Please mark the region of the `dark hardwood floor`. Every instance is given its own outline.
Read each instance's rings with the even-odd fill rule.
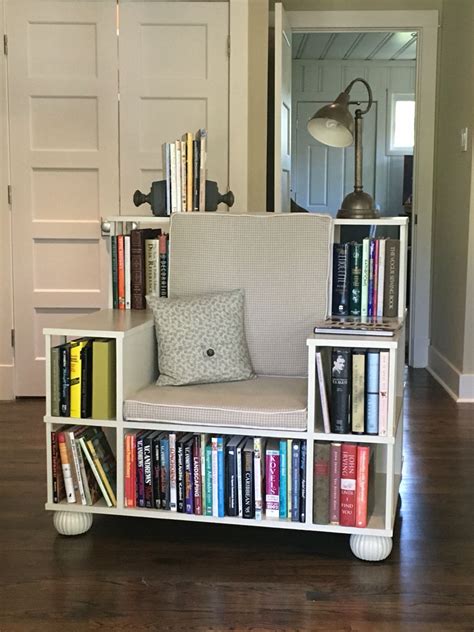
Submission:
[[[1,529],[0,534],[0,632],[108,630],[151,631],[233,630],[264,631],[408,631],[445,632],[474,630],[474,405],[456,405],[424,370],[409,371],[406,402],[405,457],[400,509],[392,554],[384,563],[364,563],[351,555],[347,537],[227,526],[182,524],[143,519],[96,517],[90,533],[74,538],[59,537],[52,525],[52,514],[44,511],[45,467],[43,400],[33,399],[0,404]]]

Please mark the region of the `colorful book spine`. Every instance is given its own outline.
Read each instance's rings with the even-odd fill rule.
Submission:
[[[368,494],[369,474],[370,446],[363,446],[359,445],[357,449],[356,485],[355,527],[364,528],[367,526],[368,512]]]
[[[300,452],[300,480],[299,511],[299,522],[306,522],[306,493],[307,451],[307,446],[306,441],[301,441]]]
[[[168,244],[167,235],[164,234],[159,237],[159,282],[159,293],[160,297],[168,297]]]
[[[159,294],[158,266],[159,262],[159,239],[145,239],[145,273],[146,295]]]
[[[288,506],[287,499],[288,489],[287,480],[288,482],[287,473],[288,467],[287,463],[288,459],[287,440],[283,439],[279,441],[279,450],[280,464],[279,470],[280,474],[279,489],[279,519],[286,519],[288,515]]]
[[[374,435],[379,433],[378,425],[379,425],[378,417],[379,411],[379,378],[380,356],[380,351],[370,349],[367,351],[366,394],[366,433]]]
[[[384,294],[384,300],[383,313],[384,317],[398,317],[398,311],[399,276],[400,250],[400,241],[395,239],[387,239],[385,247],[386,251],[385,256]]]
[[[176,433],[169,433],[169,474],[170,496],[170,507],[169,507],[171,511],[177,511],[177,463],[176,442],[177,440]]]
[[[368,302],[369,280],[369,250],[370,238],[364,238],[362,245],[362,259],[361,282],[361,317],[363,318],[368,316]]]
[[[224,441],[223,437],[217,437],[217,455],[218,477],[218,517],[224,517],[225,513],[225,448]]]
[[[349,307],[349,243],[333,244],[333,265],[332,296],[332,314],[340,316],[348,315]]]
[[[351,372],[352,376],[351,393],[351,419],[352,433],[359,434],[363,434],[365,430],[365,376],[366,350],[352,349],[352,367]]]
[[[73,430],[65,431],[67,450],[68,448],[68,455],[71,460],[71,464],[73,469],[73,479],[75,483],[75,489],[77,486],[78,493],[76,496],[80,501],[82,505],[87,505],[87,499],[86,499],[84,483],[82,475],[75,436]]]
[[[116,363],[115,340],[111,339],[92,339],[92,418],[106,420],[115,418],[116,414]]]
[[[147,508],[153,508],[154,504],[153,491],[153,475],[152,438],[153,438],[151,434],[147,434],[143,439],[143,468],[144,490],[144,506]]]
[[[369,263],[368,286],[367,311],[367,316],[372,317],[374,314],[373,308],[374,288],[374,272],[375,250],[375,240],[370,238],[369,245]]]
[[[194,501],[193,468],[193,444],[194,438],[192,437],[184,444],[184,459],[185,481],[185,513],[190,514],[194,514]]]
[[[176,449],[177,473],[177,512],[181,513],[185,513],[185,473],[184,450],[184,446],[189,437],[190,436],[184,435],[177,439]]]
[[[127,507],[133,507],[132,500],[132,490],[131,467],[131,434],[127,433],[124,438],[124,505],[127,509]]]
[[[193,212],[193,167],[194,163],[193,142],[193,137],[192,133],[188,132],[184,134],[183,139],[186,144],[186,212]]]
[[[349,303],[349,315],[359,317],[361,314],[361,304],[362,258],[362,244],[354,243],[354,242],[350,244],[349,257],[350,280]]]
[[[212,473],[212,448],[210,443],[207,443],[205,449],[206,476],[205,477],[206,494],[205,507],[205,516],[213,516],[213,504],[212,500],[213,496]]]
[[[81,386],[82,368],[81,353],[82,349],[86,343],[86,341],[74,341],[70,343],[70,416],[74,418],[81,418]]]
[[[130,239],[130,235],[124,235],[124,283],[125,305],[125,309],[131,309],[131,258]]]
[[[351,353],[350,348],[332,348],[332,355],[331,381],[332,385],[331,392],[331,429],[333,433],[344,434],[349,432],[349,406],[351,377],[350,373],[351,363]]]
[[[76,497],[75,493],[71,467],[67,450],[65,434],[64,432],[58,432],[58,444],[64,483],[66,494],[66,499],[68,503],[76,503]]]
[[[211,459],[212,467],[212,516],[217,517],[219,516],[219,508],[218,485],[218,438],[213,436],[211,440],[212,460]]]
[[[70,417],[70,344],[66,343],[60,347],[60,415],[64,417]]]
[[[80,352],[81,360],[81,412],[80,414],[81,418],[90,418],[92,414],[92,348],[92,340],[85,341],[85,343]]]
[[[254,518],[255,513],[254,492],[254,456],[253,439],[247,439],[243,448],[243,478],[244,482],[243,487],[243,518],[250,519]]]
[[[203,515],[206,515],[206,502],[207,498],[206,479],[206,460],[205,451],[208,440],[207,434],[202,433],[200,436],[200,461],[201,483],[202,510]]]
[[[226,515],[234,517],[238,516],[239,507],[238,506],[238,489],[237,480],[238,476],[237,467],[237,449],[242,437],[236,436],[230,439],[227,444],[225,450],[225,487]]]
[[[372,316],[375,318],[377,314],[378,304],[377,306],[378,292],[378,278],[379,270],[378,272],[379,260],[379,246],[380,240],[374,238],[374,249],[373,272],[373,289],[372,312]]]
[[[52,475],[52,491],[53,503],[58,503],[65,498],[65,491],[59,450],[58,437],[58,431],[51,431],[51,453]]]
[[[200,171],[199,164],[199,156],[200,146],[197,140],[193,140],[193,211],[199,211],[199,175]]]
[[[142,432],[137,435],[136,446],[137,480],[137,507],[145,507],[145,499],[144,476],[144,434],[146,434]]]
[[[156,509],[161,509],[162,506],[161,501],[161,447],[159,434],[154,436],[152,443],[153,445],[153,480],[154,500],[154,504]]]
[[[387,436],[388,432],[388,408],[389,374],[389,351],[380,351],[379,361],[380,365],[379,374],[379,412],[378,427],[380,436]]]
[[[319,524],[329,524],[329,478],[330,444],[326,442],[316,442],[314,452],[314,470],[313,493],[313,522]]]
[[[340,523],[340,493],[341,471],[341,443],[331,443],[330,452],[330,457],[329,506],[329,513],[330,523],[337,525]]]
[[[357,445],[354,444],[344,443],[341,449],[341,455],[340,508],[340,522],[341,526],[355,526],[356,512],[355,513],[356,492],[357,456]]]
[[[279,519],[280,515],[280,458],[279,443],[275,440],[269,440],[267,444],[265,455],[265,505],[266,517],[270,519]]]
[[[193,481],[194,514],[199,515],[203,515],[202,492],[201,460],[201,455],[200,436],[195,434],[193,438],[192,451]]]
[[[300,522],[300,477],[301,473],[300,466],[300,454],[301,442],[298,440],[293,440],[292,447],[292,454],[291,458],[292,464],[292,507],[291,522]]]
[[[125,310],[125,264],[124,241],[124,235],[117,235],[117,254],[118,286],[118,310]]]
[[[288,511],[287,514],[287,518],[291,520],[292,516],[292,482],[293,484],[292,475],[292,453],[293,440],[288,438],[287,443],[287,507]]]
[[[322,352],[318,350],[316,353],[316,370],[318,379],[319,397],[323,422],[324,433],[330,433],[331,429],[330,416],[327,391],[323,365]]]

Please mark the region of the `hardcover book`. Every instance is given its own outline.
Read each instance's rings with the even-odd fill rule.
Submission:
[[[70,416],[74,418],[81,418],[81,390],[82,368],[81,352],[86,343],[86,340],[75,340],[70,343]]]
[[[379,436],[387,436],[388,432],[388,400],[389,378],[389,351],[382,351],[381,349],[380,354],[379,387]]]
[[[280,469],[279,496],[279,515],[280,519],[286,519],[288,516],[288,504],[287,500],[288,496],[288,447],[287,440],[283,439],[279,442]]]
[[[108,507],[112,507],[113,504],[95,461],[88,445],[88,440],[95,435],[98,430],[93,427],[86,428],[79,436],[78,440],[82,450],[83,454],[87,461],[103,497]]]
[[[366,378],[366,433],[376,435],[379,430],[378,425],[379,403],[379,378],[380,352],[377,350],[370,349],[367,351]]]
[[[330,452],[331,445],[326,442],[316,442],[314,449],[314,472],[313,495],[313,522],[319,524],[329,524],[329,474]]]
[[[114,339],[99,338],[92,341],[92,419],[114,419],[116,415],[116,364],[115,341]]]
[[[292,453],[291,457],[292,467],[292,505],[291,522],[300,522],[300,485],[301,479],[300,458],[301,440],[293,440],[292,445]]]
[[[379,336],[393,336],[401,327],[403,323],[403,318],[382,318],[362,317],[359,319],[351,317],[344,317],[340,318],[332,317],[315,324],[314,333],[321,334],[335,334]]]
[[[239,515],[238,492],[238,448],[242,440],[242,436],[233,436],[228,442],[226,446],[225,463],[226,470],[225,485],[226,511],[226,515],[235,517]]]
[[[70,344],[67,343],[60,346],[60,415],[66,417],[70,417]]]
[[[354,242],[350,244],[349,257],[350,279],[349,304],[349,308],[348,312],[351,316],[360,317],[361,313],[361,297],[362,275],[362,244],[354,243]]]
[[[351,370],[351,350],[348,348],[332,348],[331,389],[331,430],[335,433],[344,434],[350,432],[349,414]]]
[[[347,315],[349,307],[349,243],[333,244],[333,270],[332,309],[332,313],[336,315]]]
[[[341,450],[341,460],[340,501],[340,526],[355,526],[356,516],[355,506],[356,502],[356,484],[357,462],[357,444],[343,443]]]
[[[202,492],[201,460],[201,454],[200,435],[193,435],[192,452],[193,482],[194,512],[195,515],[203,515]]]
[[[299,522],[306,522],[306,478],[307,446],[306,441],[301,441],[300,452],[300,485],[299,508]]]
[[[330,433],[331,431],[330,417],[329,408],[327,390],[325,371],[325,363],[323,358],[323,354],[321,350],[316,350],[316,367],[318,382],[318,386],[320,410],[323,423],[324,433]]]
[[[340,521],[340,492],[341,470],[341,443],[331,443],[330,452],[330,477],[329,500],[329,511],[330,523],[338,525]]]
[[[60,392],[61,388],[60,381],[61,364],[60,351],[60,346],[51,347],[51,416],[60,416]]]
[[[161,229],[133,229],[130,234],[131,284],[131,305],[132,309],[145,309],[146,305],[145,297],[146,293],[145,258],[145,243],[146,239],[156,239],[161,233]]]
[[[370,446],[357,445],[357,463],[356,486],[356,508],[355,512],[356,516],[355,525],[357,527],[364,528],[367,526],[368,512],[368,494],[369,476]]]
[[[92,353],[93,349],[92,344],[93,340],[87,340],[82,348],[80,352],[81,358],[81,418],[90,418],[92,414]]]
[[[255,515],[254,490],[254,442],[252,438],[248,438],[245,442],[242,455],[243,457],[243,518],[253,519]]]
[[[265,459],[264,455],[265,447],[265,440],[259,437],[254,437],[254,492],[255,514],[255,520],[262,520],[264,511],[264,495],[265,485],[264,481],[265,477]]]
[[[365,377],[366,351],[362,349],[352,349],[352,383],[351,404],[352,408],[351,415],[351,419],[352,433],[359,434],[363,434],[365,430]]]
[[[58,432],[57,435],[59,452],[64,484],[65,485],[66,499],[68,503],[76,503],[76,497],[72,475],[71,463],[69,457],[66,444],[65,432]]]
[[[383,313],[385,317],[396,317],[398,313],[399,270],[400,258],[400,241],[396,239],[387,239],[385,246],[385,265],[384,288],[384,300]]]
[[[266,487],[265,492],[266,517],[270,519],[278,519],[280,516],[280,458],[279,441],[276,439],[271,439],[267,441],[265,456],[265,483]]]

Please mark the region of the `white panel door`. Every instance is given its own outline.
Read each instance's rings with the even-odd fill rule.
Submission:
[[[275,7],[275,95],[274,102],[275,106],[274,117],[275,122],[274,153],[274,212],[290,212],[291,182],[291,103],[292,37],[291,27],[282,4],[276,2]]]
[[[208,129],[208,179],[217,181],[220,192],[226,191],[228,186],[228,90],[229,62],[227,50],[229,30],[228,2],[125,2],[120,4],[119,47],[120,93],[120,133],[121,213],[128,215],[138,213],[131,199],[136,188],[148,193],[152,181],[163,179],[162,143],[175,141],[188,131],[194,133],[200,128]],[[150,206],[142,205],[138,214],[151,214]]]
[[[7,3],[8,60],[11,154],[14,299],[14,318],[16,334],[15,363],[15,394],[20,395],[44,395],[44,343],[42,332],[44,326],[54,327],[65,315],[91,311],[107,306],[108,260],[105,245],[100,235],[100,216],[118,213],[118,133],[116,9],[115,0],[96,2],[40,2],[17,0]]]

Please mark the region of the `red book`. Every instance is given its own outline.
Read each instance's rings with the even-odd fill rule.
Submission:
[[[355,526],[356,518],[356,486],[357,464],[357,445],[345,443],[342,447],[341,452],[340,510],[340,526]]]
[[[124,235],[117,235],[117,259],[118,281],[118,307],[121,311],[125,309],[125,267],[124,244]]]
[[[193,485],[194,507],[194,514],[199,515],[203,515],[202,506],[202,487],[201,464],[201,456],[200,435],[194,435],[193,440],[192,454],[193,472]]]
[[[367,524],[368,490],[370,450],[370,447],[359,445],[357,448],[357,465],[356,488],[356,527],[366,528]]]
[[[341,473],[341,443],[331,443],[330,454],[330,471],[329,504],[329,518],[331,524],[339,524],[340,518],[340,495]]]
[[[132,496],[131,483],[131,434],[125,434],[124,453],[125,472],[124,479],[124,507],[132,507],[131,500]]]

